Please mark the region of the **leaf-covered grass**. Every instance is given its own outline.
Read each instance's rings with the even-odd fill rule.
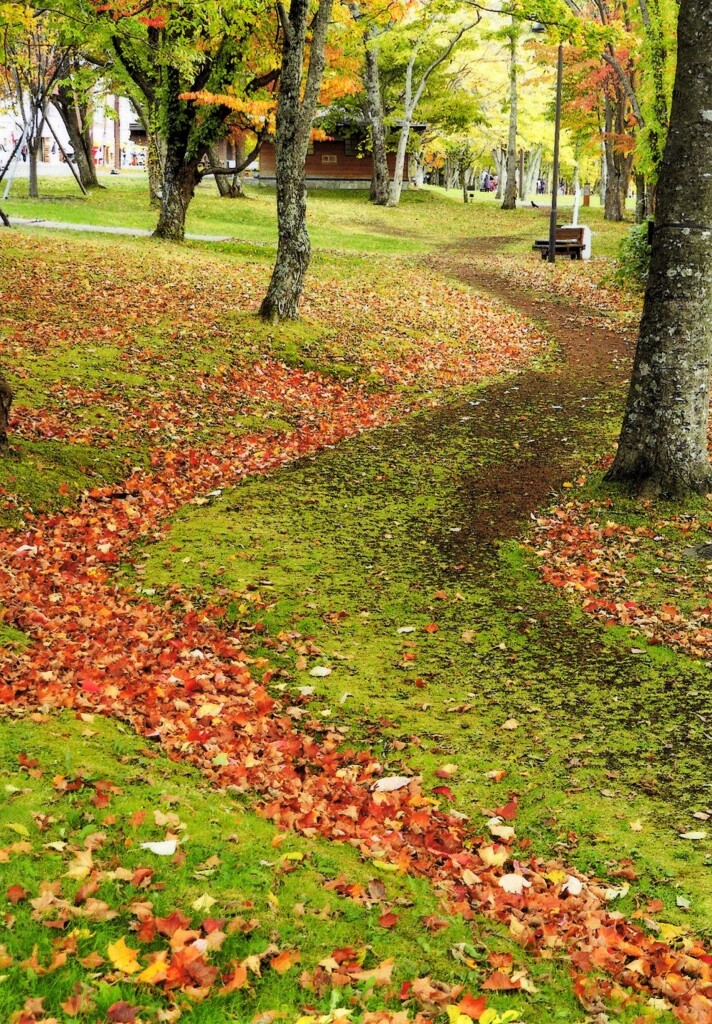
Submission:
[[[495,471],[502,455],[470,431],[463,402],[439,420],[425,418],[342,445],[338,450],[225,494],[209,507],[181,512],[164,541],[147,549],[139,587],[157,588],[181,581],[190,591],[239,590],[268,602],[257,614],[266,634],[310,637],[323,654],[300,662],[296,643],[279,661],[291,686],[313,686],[315,707],[396,762],[404,755],[437,786],[436,769],[453,762],[459,769],[449,784],[461,809],[477,817],[518,792],[520,828],[544,857],[564,853],[570,863],[632,888],[614,905],[630,911],[654,898],[665,904],[665,921],[706,931],[712,918],[711,847],[677,838],[701,825],[692,815],[712,806],[708,777],[710,742],[705,721],[712,718],[706,665],[667,652],[650,656],[627,631],[603,631],[541,584],[515,543],[502,547],[499,559],[471,563],[467,537],[472,516],[487,516],[487,507],[477,506],[477,466]],[[228,606],[229,621],[253,623],[253,600]],[[307,674],[316,663],[333,669],[328,677],[313,679]],[[508,772],[503,782],[493,783],[486,774],[496,769]],[[592,426],[567,422],[571,435]],[[593,433],[587,444],[600,445],[606,436]],[[520,723],[512,732],[501,728],[510,718]],[[570,461],[585,460],[585,446]],[[273,648],[257,648],[274,660]],[[680,910],[678,896],[691,904]]]
[[[553,446],[570,474],[610,445],[621,394],[604,392],[566,420],[547,403],[471,428],[472,412],[489,399],[481,386],[536,360],[550,373],[550,345],[529,322],[427,267],[440,246],[509,234],[513,241],[501,266],[533,290],[582,282],[581,292],[595,307],[597,267],[542,268],[527,250],[542,224],[542,210],[503,215],[489,199],[467,207],[435,191],[409,195],[399,211],[375,210],[361,196],[313,193],[310,203],[315,253],[300,324],[273,329],[254,317],[270,271],[275,232],[273,195],[257,192],[245,203],[227,203],[200,189],[190,228],[243,239],[237,244],[166,246],[148,240],[42,233],[0,234],[0,257],[14,276],[0,319],[0,361],[17,393],[10,455],[0,466],[5,522],[23,529],[3,536],[17,607],[0,609],[0,637],[10,666],[25,665],[39,688],[83,709],[99,694],[121,696],[116,708],[126,721],[152,704],[176,683],[165,668],[208,599],[225,605],[216,626],[255,659],[253,672],[299,723],[304,715],[339,729],[358,748],[374,748],[385,774],[421,771],[426,795],[446,779],[454,804],[485,835],[493,811],[517,795],[516,836],[542,858],[555,858],[552,892],[565,863],[607,879],[611,910],[639,911],[648,931],[682,946],[689,931],[705,932],[712,914],[709,845],[677,838],[698,825],[709,798],[706,668],[675,653],[633,652],[630,633],[592,622],[538,581],[533,565],[515,542],[493,551],[469,538],[483,523],[498,537],[496,487],[479,483],[504,470],[514,439],[519,470]],[[30,916],[41,880],[58,881],[71,906],[82,880],[65,874],[91,832],[107,832],[92,856],[100,873],[142,867],[150,854],[136,847],[175,828],[187,855],[172,863],[156,857],[155,912],[179,910],[201,924],[192,903],[207,893],[212,916],[260,918],[250,936],[233,930],[209,962],[220,969],[205,1000],[190,1004],[191,1021],[251,1020],[261,1012],[332,1014],[351,1003],[354,1024],[370,1009],[400,1007],[400,983],[425,975],[475,991],[509,952],[539,991],[489,997],[491,1006],[517,1008],[527,1024],[578,1024],[582,1017],[562,954],[530,958],[497,925],[452,917],[441,931],[421,919],[444,911],[427,884],[362,861],[355,849],[304,836],[273,846],[275,831],[249,809],[249,797],[213,787],[113,723],[39,717],[0,725],[8,784],[2,820],[23,827],[6,841],[32,844],[9,854],[10,883],[33,889],[13,907],[11,983],[0,983],[0,1009],[6,1017],[34,995],[43,995],[54,1014],[76,982],[91,986],[99,1021],[116,1001],[145,1006],[150,1022],[172,999],[158,986],[140,988],[105,965],[77,965],[76,954],[50,975],[16,962],[37,942],[46,960],[77,927],[81,955],[125,937],[144,967],[165,940],[138,941],[126,879],[101,875],[97,897],[119,916],[76,925],[74,909],[58,932]],[[11,212],[107,223],[151,224],[141,183],[123,179],[85,202],[14,200]],[[362,984],[303,990],[296,979],[343,945],[363,950],[365,969],[394,957],[393,985],[364,999]],[[215,995],[230,967],[270,945],[300,952],[301,962],[280,976],[270,963],[228,998]],[[324,886],[340,875],[366,889],[374,876],[386,883],[386,902],[350,898]],[[160,730],[197,710],[187,689],[162,711]],[[51,779],[82,771],[89,781],[67,792]],[[357,433],[363,436],[277,471],[277,467]],[[642,1009],[613,1002],[616,1021],[631,1021]],[[223,483],[267,470],[271,473],[228,491]],[[219,753],[208,775],[236,766]],[[400,920],[388,930],[377,919],[392,908]],[[198,760],[194,737],[176,752]],[[40,760],[37,768],[18,767],[18,753]],[[43,833],[31,813],[55,816]],[[448,796],[424,797],[435,815]],[[223,734],[227,746],[243,736],[237,725]],[[622,229],[601,224],[605,245]],[[189,499],[166,531],[166,513]],[[124,652],[122,629],[137,630]],[[184,982],[173,997],[188,1005]],[[104,777],[123,792],[94,785]]]
[[[76,994],[87,1000],[80,1020],[104,1021],[109,1007],[121,1001],[140,1009],[140,1020],[155,1022],[157,1011],[177,1005],[194,1024],[252,1020],[263,1012],[292,1023],[311,1006],[319,1014],[350,1006],[353,1013],[402,1004],[399,994],[403,982],[429,975],[450,986],[460,984],[473,993],[490,970],[489,953],[511,954],[543,989],[525,1005],[521,993],[489,995],[490,1007],[519,1009],[529,1022],[546,1021],[554,1004],[557,1020],[577,1019],[565,963],[559,959],[542,964],[532,960],[500,928],[443,916],[438,899],[425,882],[363,861],[352,847],[282,833],[247,809],[239,796],[211,789],[196,771],[167,760],[121,726],[91,715],[58,718],[36,715],[30,718],[0,720],[0,770],[5,788],[0,796],[0,855],[4,891],[12,895],[0,943],[0,1017],[8,1022],[28,999],[44,998],[44,1011],[62,1021],[74,1016],[67,1008]],[[200,999],[193,980],[167,991],[115,966],[110,947],[123,939],[144,971],[158,954],[182,949],[178,938],[141,929],[149,918],[166,919],[176,912],[186,918],[181,927],[223,937],[204,960],[220,971]],[[392,961],[392,981],[384,985],[365,980],[322,991],[308,987],[319,962],[350,948],[365,972]],[[217,992],[235,966],[247,962],[245,985],[228,995]],[[168,836],[178,839],[177,854],[165,857],[141,848],[144,842],[164,842]],[[292,954],[292,965],[280,974],[272,964],[282,952]],[[394,911],[398,925],[380,926],[379,918]],[[431,917],[443,923],[428,928],[422,920]],[[81,962],[93,953],[96,962]]]

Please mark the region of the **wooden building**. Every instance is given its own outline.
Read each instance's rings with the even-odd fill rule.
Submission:
[[[371,181],[373,164],[371,154],[360,150],[350,138],[345,138],[311,142],[306,162],[306,182],[308,188],[369,189]],[[259,176],[255,181],[261,185],[276,185],[275,150],[273,142],[266,142],[261,149],[259,160]],[[395,152],[388,152],[388,165],[391,179],[395,170]],[[408,157],[406,157],[403,188],[407,188],[409,179]]]

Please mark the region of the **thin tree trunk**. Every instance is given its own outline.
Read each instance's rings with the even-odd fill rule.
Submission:
[[[681,0],[678,28],[678,59],[669,129],[658,186],[655,230],[641,327],[618,452],[607,479],[627,483],[645,493],[683,496],[692,492],[705,493],[712,488],[712,477],[707,442],[712,356],[712,230],[712,90],[712,11],[707,0]]]
[[[38,181],[38,165],[39,151],[42,143],[41,124],[35,136],[28,140],[29,179],[28,190],[28,194],[30,198],[39,198]]]
[[[526,199],[528,195],[535,190],[535,185],[540,175],[541,162],[542,158],[542,148],[541,144],[536,144],[528,154],[522,199]]]
[[[0,373],[0,450],[7,446],[7,433],[9,414],[13,399],[13,393],[8,384],[1,370]]]
[[[291,0],[288,16],[283,7],[278,7],[284,38],[275,141],[278,231],[278,248],[276,262],[267,292],[260,308],[260,316],[270,322],[298,318],[298,305],[310,259],[311,248],[306,222],[306,199],[305,166],[311,127],[325,66],[324,49],[333,0],[321,0],[314,18],[307,80],[302,99],[303,61],[310,0]]]
[[[510,31],[510,58],[509,75],[510,97],[509,128],[506,167],[506,183],[501,209],[506,210],[516,209],[517,187],[516,175],[517,165],[517,119],[518,115],[517,104],[517,26],[516,21],[513,16]]]
[[[401,197],[403,185],[407,148],[411,126],[411,117],[406,115],[404,118],[401,126],[396,154],[394,174],[390,190],[390,195],[388,205],[394,207],[398,205]]]
[[[635,218],[635,223],[640,224],[645,220],[647,211],[646,180],[644,174],[636,173],[635,177],[636,193]]]
[[[364,82],[366,89],[366,100],[370,127],[373,168],[370,195],[370,199],[375,205],[386,206],[389,200],[389,172],[387,160],[387,141],[381,93],[375,28],[370,28],[364,36],[365,50],[365,65]]]

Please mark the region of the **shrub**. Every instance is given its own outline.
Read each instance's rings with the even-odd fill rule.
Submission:
[[[643,290],[646,284],[649,270],[651,248],[648,242],[648,227],[646,222],[632,227],[620,244],[613,276],[614,281],[622,287],[637,291]]]

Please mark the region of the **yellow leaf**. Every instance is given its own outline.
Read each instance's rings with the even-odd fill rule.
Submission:
[[[449,1024],[473,1024],[473,1021],[471,1017],[461,1012],[459,1008],[455,1005],[452,1004],[447,1006],[447,1011],[449,1022]]]
[[[267,897],[267,901],[272,908],[272,909],[277,910],[279,909],[279,901],[277,896],[273,892],[268,892]]]
[[[643,830],[643,826],[642,822],[638,819],[629,822],[629,827],[632,831],[636,832],[640,832]]]
[[[125,939],[122,937],[114,943],[109,944],[107,950],[109,958],[114,967],[124,973],[131,974],[142,971],[137,959],[138,950],[132,949],[126,945]]]
[[[374,866],[375,866],[382,870],[386,871],[390,871],[394,872],[398,870],[397,866],[379,859],[375,859],[373,862]]]
[[[30,833],[26,826],[22,824],[18,823],[8,823],[5,827],[24,837],[28,837]]]
[[[192,908],[198,912],[206,912],[210,910],[212,906],[216,903],[216,899],[211,896],[207,893],[205,893],[199,897],[191,904]]]
[[[136,980],[138,983],[153,984],[158,984],[166,978],[168,967],[166,963],[162,960],[156,960],[147,967],[137,976]]]

